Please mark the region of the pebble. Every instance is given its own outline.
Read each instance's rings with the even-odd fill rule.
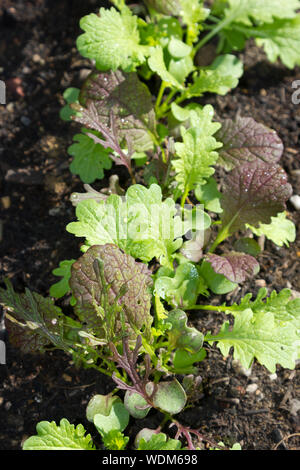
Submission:
[[[56,216],[60,214],[61,208],[62,207],[56,207],[49,209],[48,214],[51,216]]]
[[[33,62],[36,63],[40,63],[38,64],[43,65],[45,64],[45,60],[38,54],[34,54],[32,57]]]
[[[296,210],[300,210],[300,196],[298,195],[293,195],[290,199],[290,201],[293,206]]]
[[[240,361],[238,360],[233,360],[232,363],[232,367],[236,374],[243,375],[247,377],[251,376],[252,370],[251,368],[247,369],[241,365]]]
[[[259,386],[255,383],[253,383],[249,384],[246,388],[246,393],[255,393],[257,391],[258,387]]]
[[[275,381],[277,379],[277,375],[278,374],[274,373],[269,375],[269,379],[272,381]]]
[[[4,210],[5,209],[9,209],[11,205],[11,201],[10,196],[3,196],[1,199],[1,204]]]
[[[20,120],[23,125],[27,127],[31,124],[31,120],[27,117],[25,116],[21,116]]]
[[[290,408],[290,412],[293,416],[297,416],[298,412],[300,409],[300,400],[299,400],[295,398],[290,400],[289,401]]]
[[[256,280],[255,281],[255,285],[258,287],[266,287],[266,281],[263,279],[258,279]]]
[[[298,298],[300,298],[300,292],[296,290],[292,289],[291,290],[291,298],[292,300]]]

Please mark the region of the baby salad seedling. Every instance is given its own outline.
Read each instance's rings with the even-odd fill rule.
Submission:
[[[259,272],[257,236],[264,235],[278,246],[295,241],[295,227],[288,217],[285,204],[293,192],[280,162],[284,147],[277,133],[250,117],[217,121],[211,104],[201,105],[201,96],[208,92],[224,95],[237,86],[243,71],[243,64],[236,54],[251,37],[273,63],[279,58],[289,69],[300,64],[300,1],[216,0],[208,9],[202,0],[146,0],[143,5],[129,7],[123,0],[115,0],[112,7],[83,17],[79,23],[83,32],[76,41],[79,53],[92,61],[94,68],[80,89],[65,90],[66,105],[61,112],[61,119],[72,119],[82,126],[68,150],[72,159],[70,170],[81,178],[86,192],[73,194],[71,200],[76,209],[76,220],[67,225],[67,231],[83,240],[80,259],[64,260],[53,273],[63,279],[50,287],[50,297],[46,298],[27,289],[23,294],[16,293],[8,280],[6,289],[0,289],[0,301],[7,308],[6,325],[11,342],[26,352],[45,352],[52,346],[71,354],[76,364],[91,367],[111,377],[125,398],[114,395],[92,399],[87,414],[100,433],[104,448],[121,450],[134,445],[124,433],[130,417],[142,419],[154,408],[166,416],[159,430],[144,430],[134,443],[137,449],[196,449],[205,436],[180,424],[175,416],[199,399],[200,380],[197,364],[207,356],[203,344],[217,345],[224,357],[231,353],[248,369],[255,359],[272,373],[279,366],[293,369],[299,356],[300,299],[292,299],[290,289],[269,293],[266,288],[260,289],[255,300],[249,292],[237,304],[210,304],[208,297],[227,293]],[[44,422],[38,424],[37,435],[24,442],[24,449],[55,448],[51,435],[61,436],[59,448],[95,449],[94,445],[82,426],[74,427],[64,418],[59,424]],[[194,310],[224,312],[229,318],[216,334],[201,332],[191,325]],[[116,175],[111,176],[110,187],[97,191],[90,186],[118,165],[126,166],[129,182],[126,191],[119,186]],[[211,39],[216,46],[216,57],[209,66],[197,66],[197,57]],[[75,315],[66,315],[54,300],[68,295]],[[177,428],[176,437],[172,440],[162,430],[167,421]],[[222,444],[211,443],[211,448],[222,448]]]

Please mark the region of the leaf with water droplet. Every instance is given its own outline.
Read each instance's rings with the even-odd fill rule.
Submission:
[[[238,166],[228,174],[224,179],[222,191],[221,205],[223,212],[221,215],[223,227],[227,226],[227,236],[237,231],[245,228],[245,224],[249,224],[257,228],[260,223],[267,224],[271,222],[271,218],[285,210],[285,203],[290,197],[292,193],[292,187],[287,181],[287,176],[284,171],[280,166],[275,164],[271,165],[257,160]]]
[[[219,151],[219,159],[217,163],[225,167],[225,169],[229,170],[248,161],[250,162],[258,159],[263,162],[271,164],[277,163],[281,157],[283,152],[283,143],[275,131],[257,122],[251,117],[238,117],[234,120],[228,119],[221,121],[222,126],[216,135],[217,140],[223,143],[223,147]]]
[[[89,110],[92,105],[95,110],[95,114],[88,124],[79,118],[74,119],[86,126],[97,130],[97,123],[104,125],[114,134],[118,137],[119,143],[129,141],[135,151],[140,152],[149,150],[153,148],[153,141],[151,134],[155,129],[155,115],[151,95],[146,85],[139,80],[138,76],[134,73],[126,73],[119,71],[104,73],[94,72],[89,75],[83,85],[79,98],[80,104]]]
[[[244,253],[232,251],[221,256],[214,254],[210,254],[206,256],[207,261],[210,263],[215,272],[219,274],[223,274],[229,281],[236,283],[240,283],[244,281],[249,277],[252,277],[259,272],[259,264],[256,259],[252,256]]]

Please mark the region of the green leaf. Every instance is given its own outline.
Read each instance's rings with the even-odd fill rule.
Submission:
[[[217,148],[221,147],[222,144],[218,142],[213,136],[220,127],[218,123],[213,122],[213,109],[211,105],[207,105],[201,110],[190,110],[191,126],[196,125],[187,130],[182,126],[181,131],[183,142],[175,142],[176,158],[172,160],[172,164],[175,170],[176,174],[175,178],[178,183],[179,188],[186,196],[198,184],[203,184],[214,172],[213,166],[216,162],[218,158]]]
[[[147,23],[141,25],[140,31],[141,41],[145,44],[152,46],[156,46],[158,45],[164,48],[168,46],[171,37],[172,38],[181,40],[183,36],[183,31],[179,21],[173,17],[162,17],[155,22]]]
[[[240,238],[235,241],[233,246],[235,251],[236,251],[248,254],[255,257],[259,255],[261,253],[261,249],[259,245],[256,240],[253,239],[255,238],[246,237],[242,237],[244,238]]]
[[[206,352],[204,348],[195,353],[192,353],[182,349],[177,349],[174,354],[173,360],[174,372],[177,374],[197,374],[198,369],[192,366],[194,363],[203,361],[206,356]]]
[[[77,113],[70,106],[70,104],[74,103],[78,103],[78,102],[80,91],[78,88],[70,87],[64,91],[63,96],[67,104],[60,110],[60,118],[65,121],[71,121],[72,116],[73,116]]]
[[[262,287],[259,291],[255,300],[251,301],[252,296],[251,292],[242,298],[239,305],[235,304],[227,309],[233,313],[237,310],[243,310],[250,308],[255,313],[266,313],[271,312],[274,316],[276,322],[280,325],[288,322],[294,329],[300,341],[300,299],[291,299],[291,291],[288,289],[284,289],[277,293],[276,291],[272,291],[269,297],[267,297],[267,289]]]
[[[181,8],[180,0],[144,0],[144,2],[147,6],[156,10],[156,11],[165,15],[175,15],[173,16],[179,15]]]
[[[248,228],[257,236],[265,235],[267,238],[277,245],[281,247],[284,245],[289,246],[289,242],[294,242],[296,238],[296,228],[293,222],[287,219],[287,215],[285,211],[280,213],[275,217],[271,217],[271,224],[260,224],[257,228],[250,225],[246,224],[247,229]]]
[[[91,183],[98,179],[103,179],[104,175],[104,170],[108,170],[111,169],[112,161],[109,155],[110,153],[110,149],[105,149],[101,144],[93,142],[95,141],[85,133],[80,134],[76,134],[73,138],[74,142],[68,149],[68,153],[74,158],[70,165],[70,171],[74,174],[78,174],[83,183]],[[94,131],[89,132],[98,135],[98,133]],[[88,130],[84,128],[84,132],[88,132]]]
[[[202,24],[210,13],[209,9],[204,7],[203,0],[180,0],[181,9],[180,14],[183,23],[187,25],[187,40],[188,44],[193,44],[197,39],[199,33],[202,29]]]
[[[52,273],[57,276],[62,277],[60,281],[56,283],[51,286],[49,291],[50,295],[58,299],[70,292],[69,280],[71,276],[71,270],[72,264],[77,260],[72,259],[70,260],[64,260],[59,263],[59,267],[54,269]]]
[[[111,430],[106,434],[102,436],[103,444],[106,449],[111,450],[116,450],[120,451],[125,449],[129,441],[129,438],[119,431],[115,430]]]
[[[239,360],[245,368],[249,368],[255,358],[273,374],[276,370],[276,363],[286,368],[293,369],[296,361],[298,352],[297,347],[299,343],[294,326],[288,321],[277,322],[272,312],[259,311],[254,312],[249,308],[245,310],[236,312],[234,316],[234,323],[231,328],[229,322],[224,323],[219,333],[214,336],[210,334],[206,335],[205,340],[212,343],[216,341],[219,348],[224,356],[228,356],[231,346],[234,350],[233,357]]]
[[[169,198],[162,202],[161,188],[154,183],[148,189],[140,185],[133,185],[128,189],[124,201],[120,196],[114,195],[109,196],[106,201],[97,202],[93,200],[86,200],[79,203],[76,208],[77,221],[67,225],[67,230],[79,237],[86,237],[86,245],[102,245],[108,243],[113,243],[135,258],[148,262],[155,257],[160,260],[161,264],[171,264],[173,253],[182,245],[182,237],[190,228],[192,222],[186,223],[178,216],[174,200]]]
[[[162,433],[158,433],[160,434],[152,434],[150,438],[147,441],[144,437],[139,440],[138,449],[136,450],[179,450],[182,448],[181,443],[179,440],[175,439],[168,439],[166,434]]]
[[[200,185],[196,186],[195,191],[195,196],[199,202],[203,203],[206,210],[217,213],[221,213],[222,209],[220,203],[221,194],[218,189],[216,180],[211,176],[206,182]]]
[[[125,71],[133,71],[144,62],[149,48],[141,45],[138,28],[138,17],[131,14],[129,9],[124,10],[120,13],[114,8],[109,9],[100,8],[100,16],[93,13],[83,17],[80,21],[80,27],[86,32],[77,38],[77,47],[81,55],[88,58],[96,60],[96,66],[99,70],[104,71],[111,70],[115,71],[119,68]]]
[[[93,246],[77,261],[73,264],[70,284],[73,294],[77,301],[74,309],[79,318],[85,323],[89,329],[101,339],[101,334],[109,341],[121,334],[124,322],[128,333],[134,328],[139,329],[145,326],[149,328],[153,318],[150,313],[151,299],[150,286],[152,282],[150,272],[145,264],[137,262],[131,256],[124,253],[116,246],[111,244],[106,244],[99,246]],[[97,267],[97,262],[101,262],[100,273]]]
[[[239,285],[230,281],[222,274],[217,274],[213,269],[208,261],[204,261],[199,269],[199,272],[206,282],[208,287],[213,293],[218,294],[225,294],[234,290],[238,286]]]
[[[147,416],[151,408],[151,407],[143,397],[138,393],[127,390],[125,394],[124,400],[124,404],[130,415],[137,419],[142,419]]]
[[[193,61],[191,57],[187,56],[180,59],[171,59],[169,65],[169,71],[176,79],[176,80],[184,85],[185,80],[191,72],[195,69]]]
[[[32,436],[25,441],[23,445],[23,450],[95,450],[95,447],[92,442],[90,434],[85,435],[86,432],[83,426],[80,424],[75,427],[74,425],[69,423],[68,419],[62,419],[57,427],[55,422],[43,421],[37,424],[36,431],[37,429],[37,436]]]
[[[115,401],[112,405],[110,412],[108,416],[101,414],[96,414],[94,417],[94,424],[98,431],[103,437],[111,431],[118,431],[122,432],[127,426],[129,422],[129,414],[123,403],[119,401]]]
[[[87,406],[86,411],[86,417],[89,422],[93,422],[95,414],[100,414],[105,416],[109,416],[113,403],[117,401],[122,401],[119,397],[111,394],[103,395],[95,394],[90,400]]]
[[[167,275],[160,275],[159,270],[157,273],[157,278],[155,282],[155,291],[161,298],[165,300],[173,307],[187,308],[196,304],[198,294],[199,296],[200,278],[197,269],[194,264],[187,262],[178,266],[175,272],[170,271]]]
[[[292,70],[296,65],[300,65],[300,15],[297,15],[296,17],[290,20],[277,20],[270,24],[267,24],[257,27],[253,35],[256,37],[256,42],[258,46],[263,46],[267,56],[270,61],[275,62],[279,57],[284,65]],[[285,3],[280,2],[285,8]]]
[[[199,75],[194,74],[193,81],[195,82],[187,88],[187,96],[190,98],[196,96],[200,96],[206,92],[215,93],[222,95],[226,94],[238,85],[239,79],[243,74],[243,65],[241,61],[233,55],[227,54],[226,55],[222,55],[215,59],[211,66],[205,68],[200,70]]]
[[[159,408],[164,411],[173,415],[179,413],[184,407],[186,403],[187,399],[184,389],[176,379],[171,380],[173,381],[164,382],[160,382],[155,385],[154,393],[152,397],[153,402],[154,406]]]
[[[194,353],[198,352],[202,348],[203,342],[203,334],[199,331],[193,327],[187,327],[187,316],[185,312],[181,310],[177,309],[169,312],[168,317],[164,321],[165,324],[169,324],[172,326],[168,331],[169,348],[174,349],[183,349],[189,352]]]
[[[177,38],[171,37],[171,38],[168,45],[168,50],[171,56],[177,59],[181,59],[191,54],[192,48],[184,42]]]
[[[151,70],[159,75],[159,77],[171,87],[180,90],[184,89],[183,85],[168,71],[164,58],[162,46],[158,46],[150,48],[150,56],[148,60],[148,64]]]
[[[286,0],[283,2],[280,0],[228,0],[229,7],[226,11],[226,16],[229,17],[234,15],[234,21],[243,23],[250,26],[257,23],[272,23],[275,18],[294,18],[296,15],[296,10],[300,8],[300,4],[299,0]]]

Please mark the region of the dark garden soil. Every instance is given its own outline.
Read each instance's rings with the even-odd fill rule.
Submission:
[[[65,231],[66,224],[74,219],[74,209],[68,198],[73,191],[82,191],[82,184],[68,169],[69,157],[66,151],[78,126],[60,121],[58,114],[63,103],[62,92],[69,86],[79,86],[91,63],[80,57],[75,48],[75,40],[79,33],[79,18],[108,3],[90,0],[0,0],[0,78],[7,84],[7,106],[0,106],[0,278],[8,277],[20,293],[26,287],[47,296],[49,286],[58,280],[51,273],[61,260],[79,257],[79,240]],[[208,348],[208,358],[199,366],[203,382],[203,391],[194,407],[187,410],[178,418],[184,423],[198,429],[205,438],[230,443],[240,442],[244,450],[300,449],[300,435],[290,436],[300,432],[299,407],[299,370],[284,370],[279,367],[275,376],[259,365],[254,363],[251,375],[247,376],[239,372],[231,358],[224,359],[215,348]],[[35,433],[36,422],[43,420],[59,420],[64,417],[76,424],[81,422],[96,436],[94,430],[85,420],[85,408],[91,396],[97,393],[107,393],[114,388],[110,379],[92,370],[77,369],[69,357],[58,351],[50,352],[43,356],[25,356],[8,345],[7,352],[7,366],[0,365],[0,450],[18,450],[25,438]],[[242,116],[250,116],[276,130],[285,144],[285,151],[281,164],[288,173],[295,194],[299,193],[300,183],[299,145],[300,107],[292,103],[292,82],[300,78],[300,68],[290,71],[279,64],[273,65],[268,63],[263,53],[250,43],[242,55],[246,68],[239,87],[224,97],[208,96],[204,101],[212,103],[218,116],[233,117],[238,113]],[[300,238],[288,248],[279,248],[266,240],[263,254],[259,258],[261,270],[256,278],[228,296],[228,301],[236,301],[247,292],[257,293],[259,287],[266,285],[270,291],[289,287],[300,292]],[[204,312],[190,316],[204,332],[221,324],[222,316]],[[162,417],[153,412],[145,420],[131,423],[129,431],[131,437],[143,426],[157,427]],[[288,215],[300,230],[300,213],[288,202]],[[118,169],[121,185],[129,185],[126,173]],[[209,62],[210,49],[206,48],[198,60]],[[215,304],[227,299],[223,296],[212,299]],[[107,180],[94,185],[96,189],[107,185]]]

